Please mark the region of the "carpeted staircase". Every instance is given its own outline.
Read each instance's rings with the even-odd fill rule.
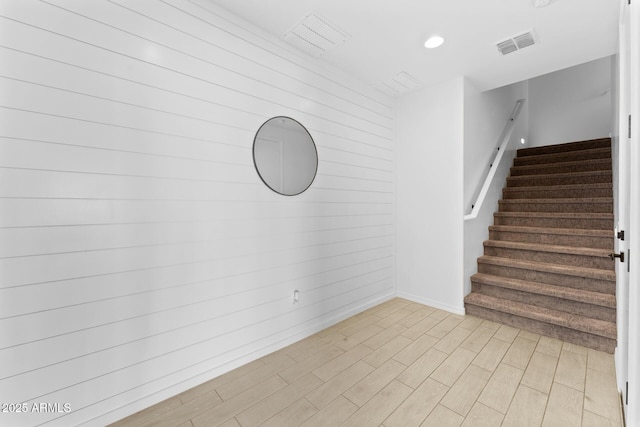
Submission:
[[[615,263],[609,256],[613,251],[613,217],[611,140],[607,138],[550,146],[519,149],[499,203],[499,212],[494,214],[494,225],[489,227],[489,240],[484,242],[484,256],[478,257],[478,273],[472,276],[472,291],[465,299],[466,313],[599,350],[613,353],[616,343]]]

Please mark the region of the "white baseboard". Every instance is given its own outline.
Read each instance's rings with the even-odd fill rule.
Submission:
[[[406,299],[415,302],[446,311],[452,313],[460,315],[465,315],[465,310],[464,305],[458,306],[451,305],[445,304],[441,302],[418,296],[408,293],[399,291],[396,295],[397,297]]]

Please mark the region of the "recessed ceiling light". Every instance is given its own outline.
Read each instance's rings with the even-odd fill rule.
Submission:
[[[425,42],[424,46],[429,49],[436,48],[442,45],[444,41],[444,38],[436,35],[431,37]]]

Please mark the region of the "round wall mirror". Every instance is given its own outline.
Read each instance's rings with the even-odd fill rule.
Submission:
[[[302,193],[310,186],[314,179],[317,171],[318,161],[317,151],[313,139],[305,127],[295,120],[288,117],[278,116],[268,120],[259,128],[254,139],[253,148],[253,157],[256,170],[262,181],[272,190],[280,194],[290,196]]]

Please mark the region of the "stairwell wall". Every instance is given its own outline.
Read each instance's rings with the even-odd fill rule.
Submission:
[[[483,241],[488,239],[488,227],[493,224],[493,213],[498,210],[498,203],[516,151],[519,147],[520,138],[528,138],[528,81],[518,83],[489,91],[481,92],[469,81],[465,79],[464,106],[464,149],[465,213],[469,213],[477,195],[478,190],[486,177],[489,167],[495,156],[499,138],[518,99],[526,99],[507,148],[499,165],[486,197],[477,217],[473,219],[464,221],[464,296],[471,291],[470,277],[477,272],[477,258],[483,254]]]
[[[612,123],[611,119],[612,103],[611,87],[612,65],[611,56],[603,58],[540,76],[529,80],[529,140],[527,145],[532,147],[550,145],[582,140],[609,137],[612,132]]]
[[[396,206],[396,289],[399,296],[457,313],[464,313],[462,288],[463,272],[463,171],[464,81],[462,77],[405,95],[398,99],[395,106],[396,178],[395,202]]]
[[[527,111],[528,81],[521,82],[487,91],[480,91],[469,79],[465,79],[464,96],[464,178],[465,212],[469,213],[480,189],[489,171],[489,166],[495,157],[497,146],[502,142],[498,140],[518,99],[526,99],[518,119],[517,126],[512,135],[508,148],[512,151],[520,147],[513,143],[523,137],[527,137],[528,115]]]

